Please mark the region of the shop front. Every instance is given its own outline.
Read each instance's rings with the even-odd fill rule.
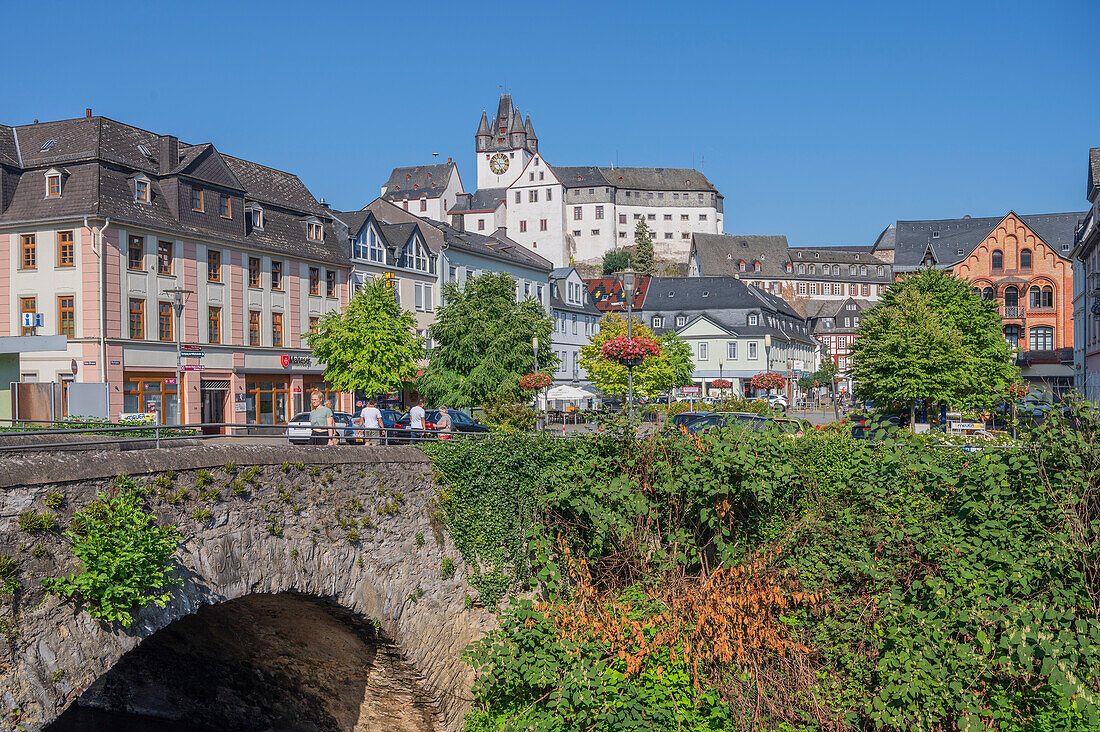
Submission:
[[[170,375],[159,373],[125,371],[123,383],[123,412],[154,414],[158,424],[179,424],[180,416],[178,386],[174,372]]]

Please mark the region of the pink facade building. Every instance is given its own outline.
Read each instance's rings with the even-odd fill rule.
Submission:
[[[89,114],[83,118],[10,127],[0,125],[0,335],[66,335],[68,347],[64,353],[26,354],[21,363],[21,380],[68,383],[72,381],[107,383],[109,415],[154,411],[163,424],[183,421],[282,424],[308,403],[307,391],[317,387],[329,393],[336,407],[351,407],[351,396],[330,393],[303,337],[323,314],[346,303],[349,264],[346,241],[334,230],[332,213],[317,201],[295,175],[220,153],[211,143],[193,144]],[[187,353],[182,383],[176,383],[177,335]],[[176,318],[172,303],[175,291],[185,290],[183,317]],[[42,314],[42,327],[24,326],[24,313]]]

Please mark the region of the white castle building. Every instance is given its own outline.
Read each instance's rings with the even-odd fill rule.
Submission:
[[[444,209],[451,218],[451,224],[464,230],[490,233],[504,227],[508,237],[562,267],[574,263],[599,261],[607,251],[633,244],[636,223],[643,219],[652,233],[656,257],[687,262],[693,233],[723,234],[723,197],[702,172],[692,169],[551,165],[543,156],[529,115],[525,118],[513,104],[510,94],[503,94],[492,120],[483,112],[475,135],[477,190],[465,193],[453,163],[395,169],[382,193],[387,199],[429,219]]]

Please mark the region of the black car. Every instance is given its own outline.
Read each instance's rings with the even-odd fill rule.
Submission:
[[[772,421],[766,416],[753,413],[719,412],[709,414],[688,423],[685,428],[689,434],[695,434],[704,433],[731,426],[741,426],[759,432],[767,429]]]
[[[714,413],[711,412],[695,411],[689,411],[677,414],[672,417],[669,429],[673,431],[680,431],[687,428],[687,426],[697,420]]]
[[[463,412],[452,409],[448,411],[451,418],[454,432],[463,433],[489,433],[489,428],[479,423]],[[407,441],[411,435],[410,428],[411,416],[407,413],[396,420],[395,426],[398,441]],[[434,432],[435,426],[440,417],[440,410],[426,410],[425,415],[425,432]]]

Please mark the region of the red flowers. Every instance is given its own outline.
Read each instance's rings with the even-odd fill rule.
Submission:
[[[520,379],[520,385],[523,389],[532,390],[539,390],[549,386],[552,380],[549,375],[535,372],[524,375]]]
[[[712,388],[722,389],[731,388],[733,383],[729,380],[722,378],[712,380],[711,385]]]
[[[644,337],[638,337],[630,338],[626,336],[618,336],[605,342],[602,347],[602,354],[606,359],[635,364],[639,363],[647,357],[659,355],[660,347],[654,340]]]
[[[779,374],[768,372],[761,372],[752,377],[750,384],[752,388],[768,390],[785,388],[786,382],[785,378]]]
[[[1021,399],[1027,397],[1030,393],[1030,388],[1027,383],[1018,381],[1009,383],[1004,392],[1015,399]]]

